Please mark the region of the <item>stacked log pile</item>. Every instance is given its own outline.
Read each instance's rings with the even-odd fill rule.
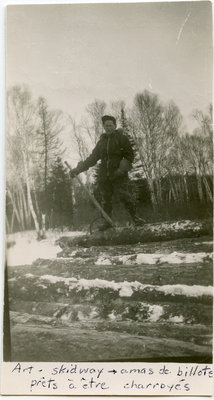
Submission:
[[[39,259],[31,265],[9,267],[9,287],[12,336],[12,359],[20,361],[62,361],[66,362],[89,361],[163,361],[210,362],[212,357],[212,238],[207,236],[147,243],[109,245],[108,239],[102,244],[91,247],[81,247],[80,242],[85,237],[59,239],[62,249],[58,258],[46,260]],[[109,238],[111,233],[104,232],[102,237]]]

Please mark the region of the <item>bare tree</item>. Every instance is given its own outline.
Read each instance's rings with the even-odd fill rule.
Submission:
[[[87,106],[86,110],[89,116],[89,124],[87,130],[93,144],[96,144],[99,138],[103,128],[102,125],[102,117],[105,112],[106,107],[106,103],[103,101],[99,100],[95,100],[95,101]]]
[[[70,130],[72,143],[73,143],[77,150],[77,152],[81,161],[83,161],[88,157],[90,152],[89,150],[91,146],[91,137],[88,133],[85,126],[79,125],[76,122],[70,115],[68,119],[71,131]],[[72,186],[72,192],[73,204],[76,205],[77,203],[77,193],[79,189],[79,185],[78,181],[74,180]],[[86,185],[90,187],[90,178],[91,174],[89,170],[85,172],[86,181]]]
[[[212,104],[209,104],[206,114],[202,112],[203,111],[197,109],[193,111],[192,115],[195,120],[197,121],[198,125],[197,131],[199,131],[203,136],[208,137],[211,139],[212,139],[213,131],[213,109]]]
[[[32,182],[34,178],[32,174],[33,166],[33,157],[35,142],[36,112],[36,110],[32,100],[31,94],[26,87],[15,86],[9,90],[7,100],[8,124],[8,135],[11,135],[16,144],[20,166],[22,166],[24,182],[26,186],[28,204],[34,223],[38,238],[40,238],[40,234],[38,216],[35,209],[32,198]]]
[[[9,132],[9,120],[7,117],[7,156],[6,193],[7,217],[7,230],[12,233],[15,221],[17,221],[19,227],[23,230],[26,228],[30,228],[31,222],[31,214],[29,213],[29,209],[26,197],[25,183],[23,169],[23,165],[21,161],[19,147],[19,142],[16,136],[11,134],[11,129]]]
[[[212,202],[212,194],[210,186],[207,179],[207,174],[209,174],[210,168],[210,160],[208,156],[209,152],[207,145],[207,140],[200,135],[195,132],[193,135],[186,134],[182,141],[183,157],[188,158],[189,167],[189,171],[195,174],[196,178],[199,199],[202,203],[204,199],[203,184],[205,188],[208,200]]]
[[[161,179],[168,173],[168,157],[173,147],[175,138],[178,134],[182,120],[180,113],[177,107],[172,102],[167,106],[162,105],[157,95],[151,93],[146,90],[144,92],[136,95],[134,104],[133,115],[133,123],[132,132],[136,141],[144,174],[147,179],[150,191],[153,207],[157,208],[157,204],[161,205],[163,200],[162,195]]]
[[[80,159],[83,160],[89,155],[89,152],[87,144],[87,138],[82,134],[83,129],[81,126],[77,125],[76,121],[70,116],[69,115],[69,120],[71,128],[71,134],[72,138],[75,142],[77,146],[77,149]]]
[[[213,120],[212,105],[210,104],[207,110],[207,113],[203,113],[203,112],[199,110],[195,110],[192,115],[198,126],[194,130],[192,135],[186,134],[182,141],[183,157],[189,165],[190,171],[195,174],[196,178],[198,193],[200,201],[204,201],[204,196],[206,192],[207,201],[213,202],[211,186],[207,178],[212,176],[213,166],[213,143],[212,139],[213,133]],[[206,189],[204,194],[203,186]]]

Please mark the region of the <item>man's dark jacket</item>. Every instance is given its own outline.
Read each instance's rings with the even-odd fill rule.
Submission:
[[[98,175],[98,180],[103,181],[109,178],[110,179],[114,177],[115,172],[119,169],[122,173],[126,174],[130,168],[134,158],[134,153],[128,137],[119,131],[115,130],[112,134],[108,135],[106,133],[102,134],[98,142],[92,152],[90,156],[84,161],[79,162],[76,169],[77,169],[78,173],[85,171],[89,168],[93,166],[100,160],[102,161],[99,166]],[[121,163],[122,159],[124,161]]]

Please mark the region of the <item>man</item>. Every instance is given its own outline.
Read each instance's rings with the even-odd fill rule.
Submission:
[[[98,172],[98,187],[102,197],[103,203],[102,205],[105,212],[111,217],[112,211],[112,200],[113,194],[118,195],[121,202],[123,202],[124,206],[131,216],[135,224],[138,225],[143,222],[137,217],[134,202],[130,193],[128,173],[134,158],[133,150],[129,140],[121,131],[116,129],[116,119],[112,116],[106,115],[102,117],[102,121],[105,133],[101,135],[100,139],[93,150],[90,156],[84,161],[79,162],[76,168],[71,170],[71,176],[73,177],[95,165],[99,159],[101,161]],[[106,221],[99,229],[102,230],[108,229],[110,226]]]

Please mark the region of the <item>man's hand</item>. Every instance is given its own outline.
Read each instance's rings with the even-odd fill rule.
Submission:
[[[75,169],[71,169],[69,172],[71,178],[73,178],[77,176],[78,174],[79,173],[77,168],[73,168]]]
[[[76,168],[71,169],[70,165],[65,161],[65,165],[69,168],[69,173],[71,178],[74,178],[75,177],[84,170],[83,165],[84,167],[84,162],[80,161],[77,165]]]

